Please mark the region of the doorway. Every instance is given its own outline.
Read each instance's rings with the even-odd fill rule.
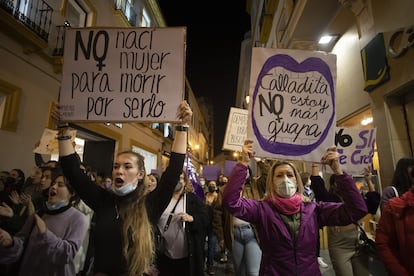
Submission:
[[[114,153],[115,149],[116,141],[110,138],[83,128],[76,125],[69,125],[76,130],[76,138],[84,141],[82,147],[80,144],[78,149],[77,147],[77,152],[80,153],[82,162],[88,166],[100,176],[104,177],[112,175],[112,170],[114,159]]]

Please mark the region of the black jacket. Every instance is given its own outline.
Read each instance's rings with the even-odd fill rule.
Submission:
[[[94,271],[117,276],[127,274],[127,265],[122,250],[123,246],[122,231],[122,222],[118,212],[123,206],[136,199],[137,195],[136,191],[123,197],[117,196],[101,188],[93,182],[90,179],[80,168],[80,164],[76,154],[71,155],[60,158],[61,166],[65,175],[80,197],[88,206],[94,210],[96,218],[96,222],[94,232],[94,247],[95,245]],[[166,170],[162,175],[156,189],[147,196],[146,200],[147,210],[150,222],[155,225],[165,208],[168,204],[176,184],[182,171],[185,154],[171,153],[169,165]]]

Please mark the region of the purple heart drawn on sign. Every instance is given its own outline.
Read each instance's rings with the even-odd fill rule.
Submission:
[[[312,71],[320,73],[324,77],[328,84],[331,92],[331,98],[332,110],[335,110],[335,105],[334,84],[332,75],[329,66],[324,61],[319,58],[313,57],[307,59],[300,63],[299,63],[289,55],[280,54],[272,56],[266,60],[258,76],[254,91],[253,93],[252,106],[255,106],[261,82],[264,76],[267,75],[270,70],[276,67],[281,67],[291,72],[300,73],[304,73]],[[279,142],[275,141],[270,141],[262,135],[257,124],[254,112],[254,108],[252,108],[251,113],[253,132],[261,147],[266,151],[275,154],[294,156],[304,155],[310,153],[323,143],[331,128],[335,117],[334,111],[327,121],[326,126],[323,130],[319,138],[313,143],[305,145]]]

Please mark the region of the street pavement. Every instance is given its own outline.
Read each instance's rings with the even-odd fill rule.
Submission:
[[[320,255],[329,266],[326,268],[320,268],[321,272],[323,276],[336,276],[336,275],[333,269],[331,261],[329,257],[329,253],[327,249],[321,249],[320,254]],[[215,265],[215,275],[218,276],[235,276],[234,272],[230,271],[229,267],[232,266],[230,258],[229,259],[228,263],[222,263],[216,262]],[[375,261],[371,260],[370,263],[370,276],[386,276],[388,275],[383,269],[382,265]],[[206,271],[205,276],[209,275]]]

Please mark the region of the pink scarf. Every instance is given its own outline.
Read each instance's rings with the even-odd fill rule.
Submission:
[[[276,207],[277,210],[283,214],[287,215],[291,215],[299,212],[302,201],[302,199],[299,193],[295,193],[292,197],[288,198],[278,197],[280,196],[276,195],[273,197],[269,196],[265,199],[269,201]]]

